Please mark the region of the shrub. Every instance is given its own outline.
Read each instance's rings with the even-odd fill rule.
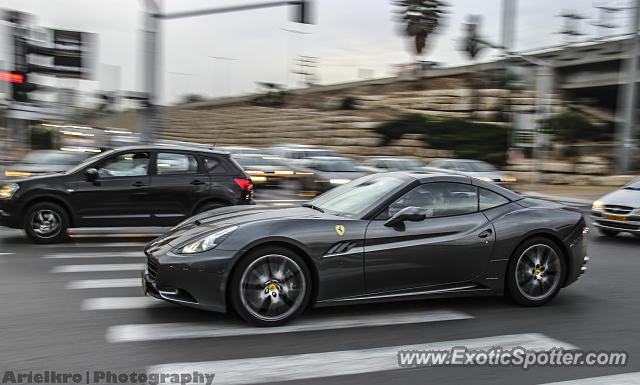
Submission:
[[[613,139],[615,129],[614,124],[610,123],[603,126],[597,126],[591,123],[587,117],[580,113],[572,111],[566,111],[552,116],[549,122],[550,129],[558,140],[565,142],[596,141],[609,141]]]
[[[357,108],[358,101],[356,97],[350,96],[346,96],[342,98],[340,105],[340,109],[345,110],[353,110]]]
[[[440,120],[430,118],[420,114],[405,114],[394,120],[386,122],[374,128],[377,133],[383,136],[383,145],[387,145],[393,140],[401,138],[405,134],[421,134],[426,146],[430,148],[451,150],[457,157],[483,160],[496,165],[501,165],[505,163],[506,155],[509,145],[510,127],[501,125],[486,123],[480,123],[458,118],[444,119]]]
[[[381,124],[374,128],[374,131],[383,136],[383,141],[381,145],[388,145],[393,140],[401,138],[404,134],[413,133],[417,133],[424,134],[428,122],[428,118],[421,114],[404,114],[396,119]]]

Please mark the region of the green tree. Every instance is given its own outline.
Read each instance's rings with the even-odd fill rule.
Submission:
[[[441,25],[442,17],[446,12],[444,8],[448,6],[445,2],[438,0],[396,0],[394,4],[401,8],[398,12],[402,20],[405,25],[404,30],[407,36],[414,40],[415,54],[421,55],[426,45],[427,40]]]

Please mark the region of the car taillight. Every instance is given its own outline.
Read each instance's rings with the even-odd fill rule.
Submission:
[[[244,191],[248,191],[252,189],[254,187],[253,186],[251,181],[246,179],[234,178],[234,180],[239,187]]]

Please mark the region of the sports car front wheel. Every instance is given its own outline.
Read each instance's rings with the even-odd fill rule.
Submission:
[[[309,301],[311,292],[311,280],[308,268],[303,260],[293,252],[285,248],[275,247],[268,247],[252,252],[243,259],[236,268],[232,277],[230,291],[231,301],[236,312],[247,321],[258,326],[275,326],[284,324],[299,315],[306,307]]]
[[[526,306],[539,306],[549,301],[557,294],[560,289],[565,270],[565,264],[559,247],[552,241],[546,238],[538,237],[527,240],[517,248],[511,260],[507,272],[507,293],[516,303]]]

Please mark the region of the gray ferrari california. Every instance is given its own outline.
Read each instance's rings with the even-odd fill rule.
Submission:
[[[298,207],[231,206],[204,212],[181,223],[146,246],[147,263],[142,279],[144,293],[171,302],[221,312],[232,309],[249,322],[265,326],[280,325],[296,317],[308,307],[366,302],[453,296],[506,295],[519,304],[527,306],[541,305],[552,299],[560,289],[574,282],[586,269],[586,234],[588,230],[581,212],[574,208],[526,198],[511,191],[471,177],[443,174],[394,172],[366,176],[331,190]]]

